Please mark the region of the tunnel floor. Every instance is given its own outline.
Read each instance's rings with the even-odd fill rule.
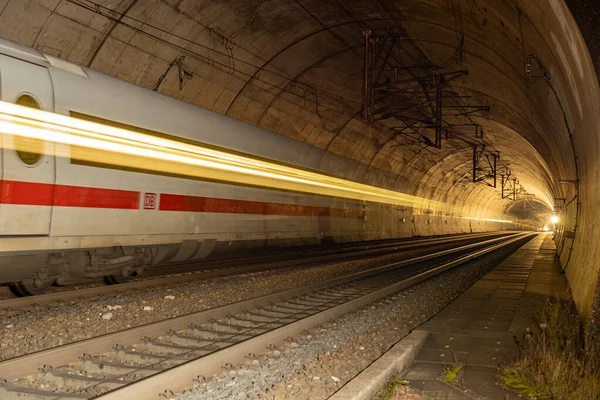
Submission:
[[[555,246],[551,234],[540,234],[516,251],[434,317],[419,328],[430,333],[413,364],[403,375],[410,385],[431,398],[459,399],[486,398],[517,399],[522,397],[497,385],[499,367],[514,360],[520,354],[515,338],[521,340],[527,329],[533,329],[532,322],[549,296],[569,296],[567,280],[561,270],[559,262],[554,258]],[[439,379],[445,367],[457,363],[463,365],[456,387]]]

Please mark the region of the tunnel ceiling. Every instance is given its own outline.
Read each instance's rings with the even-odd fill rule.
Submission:
[[[555,197],[563,197],[556,180],[574,175],[574,162],[563,114],[564,106],[576,114],[583,112],[568,71],[555,65],[564,63],[565,51],[556,41],[570,31],[556,23],[556,31],[544,32],[540,26],[546,19],[559,19],[566,8],[556,0],[547,7],[496,0],[433,0],[427,1],[351,0],[0,0],[0,36],[134,83],[351,158],[370,166],[365,181],[467,207],[463,213],[504,212],[511,203],[501,197],[501,174],[511,173],[510,186],[516,184],[519,198],[533,199],[552,209]],[[474,184],[472,173],[474,148],[479,160],[481,182]],[[490,188],[488,177],[496,155],[498,188]],[[527,62],[531,67],[531,78],[524,75]],[[436,129],[442,140],[436,148]],[[180,71],[186,78],[179,82]],[[541,78],[546,73],[552,80]]]

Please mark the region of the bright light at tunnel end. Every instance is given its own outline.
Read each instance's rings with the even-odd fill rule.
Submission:
[[[553,224],[555,224],[559,222],[559,220],[558,216],[554,215],[550,217],[550,222]]]

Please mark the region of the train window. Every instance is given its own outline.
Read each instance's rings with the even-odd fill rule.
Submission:
[[[13,139],[16,153],[20,160],[25,164],[29,166],[35,166],[39,164],[43,158],[44,148],[44,142],[40,140],[18,136],[14,136]],[[29,95],[22,95],[17,99],[16,104],[31,108],[42,109],[36,99]]]

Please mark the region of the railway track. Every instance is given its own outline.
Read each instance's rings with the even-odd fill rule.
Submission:
[[[260,263],[295,262],[309,258],[315,257],[332,255],[338,257],[346,256],[351,257],[353,252],[359,252],[379,249],[383,251],[387,250],[404,249],[427,244],[448,243],[485,237],[490,237],[499,236],[511,233],[512,232],[499,232],[489,232],[453,235],[431,237],[427,237],[415,239],[406,238],[397,240],[383,240],[379,241],[340,243],[326,246],[318,245],[313,245],[305,247],[281,249],[281,248],[274,249],[276,253],[269,252],[250,256],[228,258],[217,260],[212,260],[191,264],[196,269],[209,269],[233,267],[238,267],[240,263],[247,264]],[[150,273],[159,273],[177,268],[179,265],[170,265],[165,267],[155,267],[147,271]]]
[[[292,251],[283,255],[270,255],[231,260],[222,260],[201,264],[195,264],[200,268],[197,272],[157,277],[151,277],[132,282],[108,286],[104,285],[79,289],[63,290],[35,296],[16,298],[0,301],[0,310],[18,310],[30,307],[43,306],[90,298],[103,295],[124,293],[147,288],[178,284],[214,278],[294,266],[311,263],[339,261],[352,258],[375,256],[426,249],[467,243],[487,238],[492,238],[506,235],[497,233],[484,233],[396,242],[380,243],[355,246],[344,246],[330,249],[307,251]]]
[[[338,316],[387,297],[392,302],[396,292],[505,246],[527,239],[532,234],[520,233],[437,252],[327,281],[293,289],[137,327],[19,357],[0,363],[0,377],[7,380],[0,388],[0,398],[8,400],[113,399],[162,399],[193,385],[195,381],[222,371],[246,360],[249,355],[261,353],[266,346],[277,343]]]

